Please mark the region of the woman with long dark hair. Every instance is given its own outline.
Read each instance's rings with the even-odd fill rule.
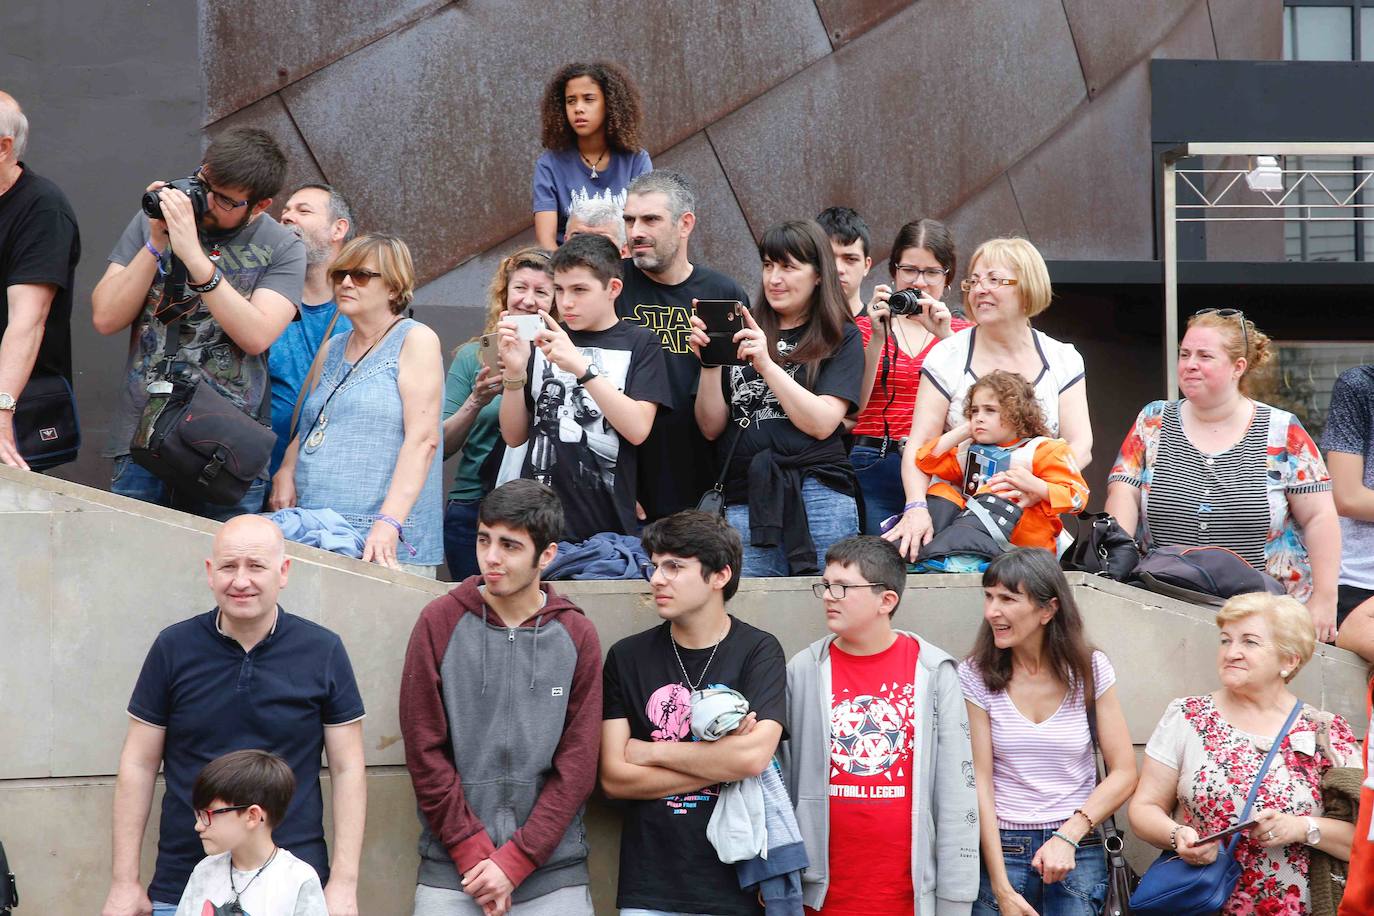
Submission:
[[[703,367],[694,412],[704,435],[730,456],[725,481],[726,517],[741,533],[745,544],[743,575],[780,576],[818,573],[830,544],[858,533],[857,484],[841,438],[843,418],[858,406],[864,357],[861,339],[841,290],[828,236],[814,220],[784,222],[767,229],[759,245],[763,274],[762,291],[735,338],[742,366]],[[703,322],[693,316],[692,346],[698,351],[709,342]]]
[[[1106,655],[1088,645],[1073,595],[1053,553],[1039,548],[1017,548],[994,559],[983,574],[985,613],[972,651],[958,669],[970,720],[981,828],[981,878],[974,915],[1098,916],[1105,898],[1107,871],[1100,824],[1130,797],[1136,782],[1134,749],[1114,685],[1115,673]],[[1098,738],[1109,775],[1098,785],[1088,710],[1095,710]]]

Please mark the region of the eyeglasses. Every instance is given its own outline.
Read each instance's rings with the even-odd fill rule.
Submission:
[[[228,212],[248,206],[249,200],[236,200],[215,190],[203,174],[202,169],[198,169],[193,175],[206,188],[208,197],[221,209]]]
[[[198,822],[207,827],[212,825],[213,816],[225,813],[244,810],[253,806],[251,805],[235,805],[212,809],[197,809],[195,813]]]
[[[974,274],[960,282],[960,287],[963,292],[970,292],[977,288],[985,287],[989,289],[994,289],[1005,286],[1016,286],[1019,281],[1014,278],[1002,278],[991,275],[985,278],[977,274]]]
[[[682,570],[687,569],[687,564],[680,561],[670,559],[658,564],[651,562],[641,563],[639,569],[645,580],[651,581],[656,573],[661,572],[665,581],[674,581]]]
[[[366,287],[374,278],[381,277],[381,273],[363,268],[353,268],[349,269],[335,269],[329,273],[332,284],[337,285],[342,283],[345,277],[350,278],[356,287]]]
[[[1222,318],[1236,317],[1242,331],[1243,341],[1243,351],[1242,356],[1248,359],[1248,335],[1247,322],[1243,310],[1227,308],[1220,309],[1216,308],[1208,308],[1195,311],[1194,316],[1210,315],[1214,314]]]
[[[887,586],[877,583],[859,583],[849,584],[831,583],[823,579],[821,582],[812,585],[812,591],[816,598],[822,599],[828,596],[833,600],[842,600],[849,589],[858,588],[869,588],[886,590]]]
[[[895,279],[915,281],[922,278],[927,284],[932,284],[938,281],[943,281],[949,271],[942,268],[921,268],[916,266],[899,264],[894,268]]]

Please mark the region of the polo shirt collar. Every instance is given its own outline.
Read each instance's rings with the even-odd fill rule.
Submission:
[[[275,610],[273,625],[267,634],[255,645],[254,649],[267,644],[273,639],[287,614],[278,603]],[[220,624],[220,620],[222,612],[218,607],[212,612],[212,618],[215,631],[222,638],[232,641],[238,646],[238,641],[232,636],[224,631]]]

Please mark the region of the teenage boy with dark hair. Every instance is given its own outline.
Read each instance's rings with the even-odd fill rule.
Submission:
[[[784,653],[775,637],[729,615],[725,605],[738,589],[743,548],[738,532],[717,515],[688,510],[649,525],[642,541],[652,560],[645,568],[662,624],[617,642],[606,656],[600,775],[602,788],[612,798],[625,799],[617,904],[623,913],[640,911],[751,916],[762,912],[755,892],[741,891],[734,866],[722,864],[706,833],[721,784],[759,775],[769,765],[781,737],[786,706]],[[736,732],[712,743],[691,740],[691,692],[711,686],[734,688],[750,702],[751,712]]]
[[[736,300],[748,306],[749,296],[737,281],[689,258],[689,241],[697,222],[695,193],[686,174],[666,169],[656,169],[635,178],[629,185],[623,213],[630,258],[624,262],[624,289],[616,301],[617,313],[625,320],[642,326],[659,336],[675,405],[685,405],[683,409],[660,412],[640,453],[644,468],[639,497],[649,522],[694,506],[716,480],[714,448],[702,435],[690,406],[694,402],[702,364],[689,345],[694,300]]]
[[[783,770],[811,864],[802,875],[804,903],[825,916],[867,916],[874,913],[968,916],[979,887],[979,835],[968,719],[953,657],[912,632],[894,629],[891,620],[905,588],[906,564],[894,545],[876,536],[854,536],[835,543],[828,551],[823,579],[812,588],[823,601],[829,635],[794,656],[787,665],[789,738],[783,750]]]
[[[480,571],[425,607],[411,634],[403,671],[399,713],[406,757],[421,815],[421,856],[414,907],[415,916],[514,912],[518,916],[592,915],[582,810],[594,786],[601,710],[600,647],[595,627],[574,604],[541,583],[541,571],[553,560],[564,523],[561,504],[550,488],[529,480],[515,480],[498,487],[480,503],[476,556]]]
[[[207,856],[193,870],[176,912],[177,916],[200,916],[204,913],[249,913],[255,916],[328,916],[320,879],[312,867],[275,843],[271,832],[284,817],[295,791],[295,777],[289,765],[280,757],[264,750],[246,749],[225,754],[206,765],[193,784],[192,799],[197,831]]]
[[[166,334],[175,325],[178,335],[175,363],[214,387],[243,412],[258,418],[270,402],[268,351],[295,314],[302,295],[307,255],[302,240],[267,214],[284,180],[287,158],[271,136],[258,128],[227,129],[211,142],[195,174],[204,190],[205,209],[198,217],[188,195],[157,180],[147,188],[157,193],[162,218],[151,219],[141,210],[134,215],[109,257],[109,266],[91,294],[93,324],[100,334],[111,335],[130,329],[128,357],[118,387],[119,397],[103,456],[115,459],[111,487],[115,493],[222,521],[239,514],[256,513],[262,507],[267,481],[267,468],[236,506],[221,506],[176,494],[156,475],[132,461],[129,450],[163,359]]]
[[[639,446],[648,436],[659,408],[673,406],[658,336],[617,317],[614,302],[622,287],[620,256],[613,242],[590,233],[570,239],[552,255],[555,297],[562,325],[543,312],[544,328],[539,331],[533,348],[519,337],[516,324],[508,318],[499,324],[503,384],[509,395],[501,399],[500,430],[507,447],[529,444],[521,475],[550,486],[563,502],[566,520],[565,540],[581,543],[599,533],[636,534],[639,526],[635,511]],[[524,397],[509,396],[521,389]]]
[[[835,206],[822,211],[816,219],[830,238],[841,286],[852,313],[855,317],[866,314],[866,305],[862,299],[862,282],[872,267],[871,248],[871,237],[869,227],[858,212],[849,207]]]

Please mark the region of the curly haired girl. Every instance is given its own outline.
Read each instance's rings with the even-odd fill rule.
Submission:
[[[1054,552],[1062,527],[1060,514],[1082,512],[1089,496],[1088,487],[1065,440],[1049,437],[1045,420],[1031,384],[1017,374],[997,369],[977,379],[968,390],[964,410],[966,422],[922,446],[914,458],[918,467],[934,479],[927,498],[948,500],[962,510],[967,497],[990,491],[1016,502],[1024,511],[1009,540],[1017,546],[1046,548]]]
[[[542,106],[542,142],[545,149],[537,161],[533,181],[533,212],[537,245],[550,250],[562,243],[569,210],[579,199],[604,198],[623,208],[627,185],[638,175],[653,170],[650,158],[640,141],[642,113],[639,91],[626,71],[610,62],[572,63],[560,69],[546,86]]]

